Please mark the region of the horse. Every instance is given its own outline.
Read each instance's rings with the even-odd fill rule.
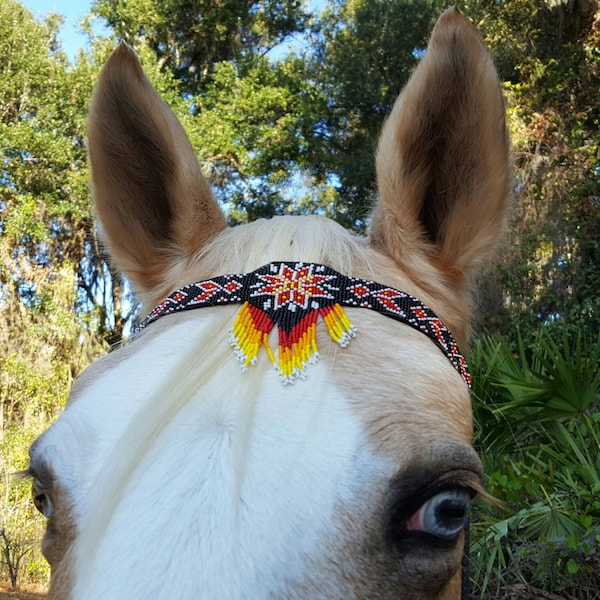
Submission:
[[[383,126],[375,158],[378,195],[371,217],[368,237],[354,234],[322,216],[285,216],[229,227],[182,127],[147,79],[133,50],[120,44],[104,66],[92,98],[88,126],[93,195],[106,244],[116,265],[134,286],[148,316],[130,342],[91,364],[76,381],[63,414],[30,448],[30,469],[36,508],[48,519],[42,549],[51,566],[49,598],[62,600],[151,599],[458,599],[465,596],[464,556],[471,499],[485,495],[480,461],[473,447],[468,368],[459,349],[467,346],[476,282],[483,266],[494,257],[505,227],[510,199],[510,152],[501,87],[493,62],[473,25],[455,8],[439,17],[426,51]]]

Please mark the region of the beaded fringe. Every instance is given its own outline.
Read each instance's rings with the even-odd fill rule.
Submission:
[[[294,325],[294,312],[290,310],[264,311],[246,301],[242,306],[229,332],[231,345],[244,370],[256,363],[260,347],[264,346],[271,361],[276,367],[283,384],[293,383],[297,379],[306,379],[305,371],[307,364],[314,364],[319,357],[316,339],[316,328],[319,315],[322,317],[332,339],[344,348],[356,334],[355,330],[341,306],[337,304],[313,310]],[[276,357],[269,344],[268,337],[274,326],[278,326],[278,352]]]

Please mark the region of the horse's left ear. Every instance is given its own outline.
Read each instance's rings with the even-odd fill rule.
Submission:
[[[133,282],[149,301],[170,290],[163,288],[170,271],[194,256],[207,241],[226,227],[226,221],[205,180],[188,138],[174,114],[161,99],[144,74],[138,59],[130,48],[123,43],[111,56],[103,69],[92,100],[88,123],[89,149],[95,203],[110,251],[118,266]]]
[[[457,291],[465,290],[480,263],[491,257],[502,238],[511,186],[509,145],[505,121],[505,108],[498,77],[490,56],[475,29],[457,9],[450,9],[442,15],[435,26],[427,52],[398,99],[382,132],[377,155],[377,176],[380,199],[373,213],[371,231],[372,243],[400,263],[414,264],[415,251],[440,268]]]

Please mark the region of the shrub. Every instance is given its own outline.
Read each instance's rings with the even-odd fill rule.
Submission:
[[[542,328],[527,344],[518,334],[514,349],[504,338],[484,338],[476,344],[470,360],[474,382],[473,397],[476,432],[475,440],[484,464],[487,490],[502,502],[501,506],[476,506],[471,549],[476,589],[482,598],[537,598],[540,590],[579,599],[600,598],[600,417],[598,410],[600,385],[600,338],[593,340],[580,333],[554,326]]]

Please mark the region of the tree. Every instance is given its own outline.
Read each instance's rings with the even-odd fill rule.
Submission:
[[[303,175],[303,156],[312,137],[312,108],[320,97],[306,75],[307,70],[300,59],[291,56],[275,59],[272,55],[291,35],[303,33],[309,20],[302,3],[295,0],[256,2],[229,1],[224,3],[175,1],[162,3],[146,1],[130,2],[107,2],[100,0],[93,7],[94,13],[104,19],[120,38],[132,44],[147,64],[155,64],[159,75],[171,80],[167,97],[185,126],[204,167],[205,175],[215,186],[218,195],[228,210],[232,222],[302,210],[307,201],[293,191]]]
[[[308,17],[300,0],[268,0],[264,1],[228,0],[216,3],[210,0],[171,0],[164,2],[149,0],[118,1],[108,0],[97,0],[92,8],[93,13],[103,18],[119,38],[134,45],[141,41],[154,52],[161,68],[172,73],[181,83],[181,91],[186,94],[201,94],[215,74],[215,67],[221,62],[233,62],[240,65],[253,64],[256,57],[262,56],[280,44],[293,34],[304,32]]]
[[[17,591],[17,583],[23,560],[31,550],[31,548],[23,548],[11,538],[6,529],[2,528],[0,531],[0,545],[3,562],[8,571],[10,579],[12,591]]]
[[[99,67],[106,59],[114,44],[98,41],[91,56],[81,54],[75,65],[69,65],[56,39],[61,20],[55,15],[37,24],[29,12],[14,0],[0,0],[0,136],[3,158],[0,175],[0,286],[7,303],[13,298],[32,308],[42,300],[43,289],[37,287],[45,280],[51,282],[63,267],[72,271],[78,290],[76,301],[81,317],[97,322],[99,333],[110,341],[120,339],[127,315],[121,312],[124,283],[110,271],[95,230],[89,190],[89,175],[85,137],[85,115]]]
[[[518,320],[525,329],[535,328],[539,323],[580,329],[584,324],[592,333],[600,331],[600,304],[596,298],[600,279],[600,248],[597,243],[600,232],[600,114],[596,91],[600,85],[600,10],[597,2],[566,3],[541,0],[510,1],[500,3],[482,1],[467,4],[479,22],[505,81],[515,157],[517,198],[510,242],[492,302],[486,304],[488,328],[508,333]]]
[[[374,162],[377,139],[384,120],[423,52],[434,22],[441,11],[441,4],[427,0],[352,0],[348,1],[332,0],[318,19],[319,32],[312,58],[313,77],[325,94],[328,102],[316,125],[316,131],[321,150],[312,168],[335,186],[338,202],[337,216],[345,225],[363,229],[376,192]]]
[[[3,158],[0,177],[0,230],[1,234],[0,279],[4,297],[14,294],[32,303],[36,301],[36,286],[28,276],[29,269],[46,266],[50,273],[54,265],[77,264],[85,238],[85,229],[79,225],[90,217],[85,145],[83,139],[83,114],[92,83],[79,77],[77,72],[67,72],[65,55],[57,49],[56,34],[60,22],[55,16],[38,25],[21,5],[10,0],[0,0],[0,132]]]

